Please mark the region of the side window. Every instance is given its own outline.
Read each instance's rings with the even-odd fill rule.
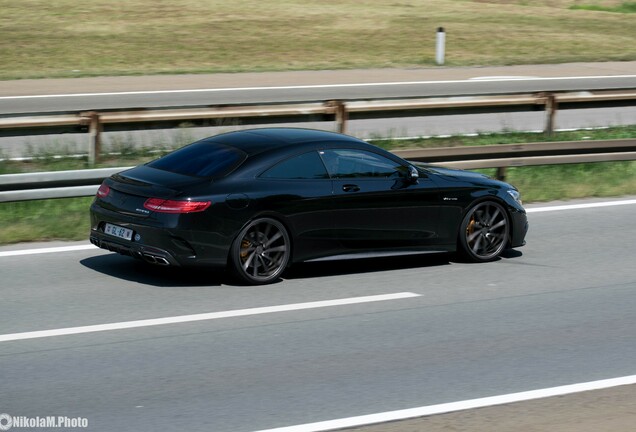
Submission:
[[[321,159],[316,151],[312,151],[304,154],[287,159],[275,165],[259,176],[262,178],[287,179],[328,179],[329,176]]]
[[[328,171],[331,176],[335,178],[395,178],[406,177],[407,168],[387,158],[368,151],[351,149],[337,149],[320,151]]]

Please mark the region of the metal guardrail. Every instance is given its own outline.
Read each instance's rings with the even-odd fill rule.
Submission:
[[[34,115],[22,117],[11,116],[0,118],[0,135],[33,135],[39,133],[82,131],[89,133],[89,163],[94,164],[99,158],[102,133],[112,127],[131,130],[158,126],[177,126],[185,122],[193,123],[218,119],[238,119],[261,123],[301,121],[318,117],[324,120],[335,120],[338,131],[345,133],[347,123],[350,119],[449,114],[543,110],[546,116],[545,131],[550,134],[554,128],[556,111],[560,109],[631,105],[636,104],[636,89],[619,90],[593,90],[582,92],[555,92],[549,93],[391,99],[308,102],[304,103],[276,103],[261,105],[238,105],[185,108],[168,108],[127,111],[116,110]],[[550,143],[516,144],[491,146],[442,148],[395,151],[403,158],[465,169],[498,167],[498,177],[504,178],[506,167],[620,160],[636,160],[636,140],[611,140]],[[0,202],[87,196],[92,196],[103,179],[126,168],[120,167],[107,169],[0,175]]]
[[[90,196],[95,195],[97,189],[103,180],[111,175],[132,167],[109,168],[82,170],[73,170],[49,172],[11,174],[0,175],[0,202],[9,202],[46,199]]]
[[[487,113],[517,111],[545,111],[545,133],[553,133],[556,113],[559,109],[636,105],[636,89],[620,90],[593,90],[582,92],[546,92],[530,94],[486,95],[451,97],[434,97],[426,98],[328,101],[297,103],[274,103],[259,105],[233,105],[178,108],[145,109],[132,111],[112,110],[34,115],[23,117],[8,116],[0,118],[0,135],[34,135],[40,133],[81,131],[89,133],[89,164],[94,164],[99,158],[102,132],[112,130],[131,130],[155,127],[161,125],[168,127],[181,126],[183,122],[198,124],[221,119],[241,120],[244,124],[289,122],[313,120],[335,120],[339,132],[346,132],[347,120],[404,116]]]
[[[393,151],[400,157],[414,161],[424,161],[437,165],[465,169],[488,168],[498,168],[498,177],[503,178],[507,167],[610,161],[636,160],[636,139],[620,139],[618,140],[556,142],[478,146],[452,147],[400,150]],[[0,175],[0,202],[6,202],[58,198],[91,196],[95,194],[99,185],[105,177],[132,167],[116,167],[99,169]]]

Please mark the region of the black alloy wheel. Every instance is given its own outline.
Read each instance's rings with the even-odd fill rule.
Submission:
[[[466,257],[472,261],[479,262],[485,262],[490,261],[498,257],[505,248],[509,237],[509,221],[508,216],[504,208],[499,204],[493,201],[483,201],[471,208],[466,215],[460,227],[459,238],[460,248]]]
[[[289,236],[286,229],[279,221],[269,218],[260,218],[249,223],[239,234],[234,241],[231,251],[231,260],[234,272],[241,280],[253,285],[270,283],[277,279],[286,268],[290,258],[291,246]]]

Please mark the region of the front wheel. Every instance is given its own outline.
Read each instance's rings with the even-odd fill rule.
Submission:
[[[459,236],[459,246],[464,255],[470,260],[476,262],[485,262],[490,261],[498,257],[505,248],[509,237],[509,221],[508,216],[504,208],[499,204],[493,201],[485,201],[479,203],[470,209],[464,218],[460,227]]]
[[[285,269],[289,261],[291,248],[289,236],[286,229],[279,221],[269,218],[261,218],[253,221],[243,228],[233,243],[230,254],[230,261],[235,274],[243,281],[253,285],[270,283],[277,279]]]

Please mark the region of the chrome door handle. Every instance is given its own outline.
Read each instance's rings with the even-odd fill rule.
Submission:
[[[360,190],[360,189],[357,185],[353,184],[346,184],[342,186],[342,190],[345,192],[356,192]]]

